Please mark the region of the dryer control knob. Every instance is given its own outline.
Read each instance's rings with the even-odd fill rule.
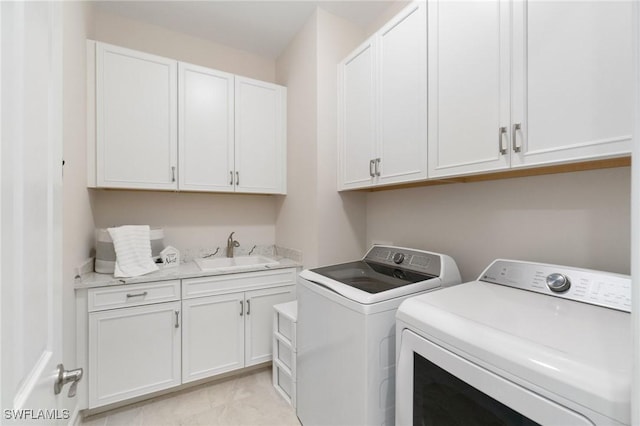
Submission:
[[[393,257],[393,261],[397,264],[401,264],[404,260],[405,259],[405,255],[403,253],[397,252],[399,253],[395,253]]]
[[[552,273],[546,277],[546,283],[549,289],[554,292],[563,292],[569,289],[571,285],[571,283],[568,277],[562,274],[558,273]]]

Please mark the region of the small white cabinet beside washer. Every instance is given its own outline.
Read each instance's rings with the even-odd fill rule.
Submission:
[[[180,309],[180,280],[165,282],[92,289],[88,291],[89,308],[88,321],[88,364],[89,408],[93,408],[176,386],[181,383],[180,366],[181,330]]]
[[[272,314],[274,305],[295,299],[295,268],[269,271],[242,273],[183,280],[183,299],[184,325],[182,355],[182,381],[185,383],[213,376],[221,373],[270,361],[272,357]]]
[[[272,382],[277,391],[295,408],[296,406],[296,371],[297,349],[296,341],[297,325],[297,301],[293,301],[274,306],[273,332],[273,353]]]

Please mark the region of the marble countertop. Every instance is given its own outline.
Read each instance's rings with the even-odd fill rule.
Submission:
[[[251,268],[245,268],[232,272],[226,271],[222,272],[216,271],[202,271],[193,261],[189,262],[183,263],[176,267],[162,268],[158,271],[141,276],[129,278],[117,278],[110,274],[104,274],[93,272],[85,273],[76,278],[75,285],[76,290],[93,288],[98,287],[145,283],[149,282],[212,276],[250,272],[279,269],[302,267],[301,263],[290,259],[289,258],[275,258],[280,264],[267,267],[262,266]]]

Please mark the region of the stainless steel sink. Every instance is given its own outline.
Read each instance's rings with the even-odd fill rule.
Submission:
[[[278,261],[262,256],[237,256],[239,257],[227,258],[228,257],[219,258],[195,259],[194,261],[202,271],[221,271],[219,272],[251,269],[257,267],[265,267],[279,265]]]

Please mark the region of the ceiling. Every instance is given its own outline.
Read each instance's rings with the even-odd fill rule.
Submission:
[[[103,0],[94,2],[98,10],[123,16],[219,43],[231,47],[251,52],[267,58],[277,58],[307,21],[317,7],[348,20],[363,28],[372,23],[394,1],[384,0],[371,1],[366,0],[332,1],[305,0],[271,1],[267,0],[251,1],[238,0],[232,1],[133,1]]]

